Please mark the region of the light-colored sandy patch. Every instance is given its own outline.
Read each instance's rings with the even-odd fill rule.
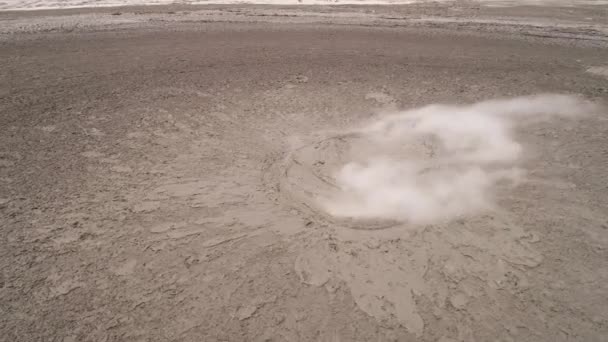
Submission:
[[[608,78],[608,66],[595,66],[587,69],[587,73],[588,72],[592,74]]]

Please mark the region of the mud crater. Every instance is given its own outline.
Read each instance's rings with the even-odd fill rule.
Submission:
[[[338,172],[346,165],[350,163],[358,163],[363,164],[380,155],[386,158],[397,159],[405,159],[412,158],[428,160],[431,168],[433,158],[437,152],[436,147],[431,141],[420,139],[413,139],[406,144],[401,144],[397,146],[386,146],[372,136],[359,132],[349,132],[325,137],[292,150],[275,167],[275,189],[286,204],[302,211],[309,215],[311,219],[351,229],[370,230],[387,229],[404,223],[399,221],[379,218],[375,219],[368,219],[344,217],[337,217],[330,215],[324,207],[323,202],[341,194],[345,191],[340,185],[336,177]]]

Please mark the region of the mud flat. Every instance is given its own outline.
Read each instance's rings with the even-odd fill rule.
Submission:
[[[0,341],[602,341],[608,334],[608,189],[608,122],[605,104],[608,97],[608,25],[605,6],[497,7],[462,1],[455,4],[425,3],[406,6],[153,6],[0,13]],[[523,97],[537,94],[569,94],[584,102],[545,101],[551,110],[579,115],[512,123],[507,133],[522,149],[511,164],[525,174],[515,183],[491,183],[491,206],[438,220],[407,221],[400,217],[346,217],[333,215],[322,200],[344,189],[338,172],[351,162],[364,164],[378,156],[434,161],[445,147],[432,137],[417,138],[392,150],[380,149],[362,129],[397,114],[432,104],[448,104],[455,112],[486,100]]]

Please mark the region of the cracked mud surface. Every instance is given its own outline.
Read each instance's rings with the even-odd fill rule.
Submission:
[[[65,20],[65,13],[2,14],[0,60],[0,341],[601,341],[608,333],[608,219],[607,111],[575,121],[558,120],[525,126],[516,132],[529,153],[524,161],[530,180],[499,195],[499,209],[441,224],[413,225],[382,221],[352,221],[332,218],[315,207],[310,192],[332,187],[331,172],[360,137],[336,134],[388,112],[435,103],[469,103],[486,99],[551,92],[580,94],[600,104],[608,99],[608,80],[605,72],[608,55],[599,22],[593,31],[571,24],[569,36],[534,25],[549,38],[513,36],[513,27],[468,26],[456,32],[452,22],[422,26],[370,27],[364,17],[352,22],[335,15],[324,22],[273,22],[181,21],[122,26],[113,24],[64,30],[50,19]],[[109,16],[113,10],[81,11],[74,16]],[[14,25],[18,21],[48,23],[41,26]],[[545,13],[525,10],[532,19]],[[565,14],[559,20],[577,21]]]

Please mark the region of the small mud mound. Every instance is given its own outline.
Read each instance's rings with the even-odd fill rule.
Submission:
[[[337,182],[335,177],[338,171],[351,162],[364,163],[381,151],[382,155],[393,154],[395,158],[401,159],[411,157],[422,158],[431,158],[434,152],[430,145],[421,141],[416,141],[393,148],[387,151],[387,147],[373,137],[360,133],[347,133],[326,138],[299,148],[293,151],[277,166],[275,183],[281,199],[289,205],[309,213],[314,219],[349,228],[370,230],[390,228],[401,222],[383,219],[354,219],[347,217],[335,217],[329,214],[323,206],[324,202],[336,197],[345,195],[343,190]]]

